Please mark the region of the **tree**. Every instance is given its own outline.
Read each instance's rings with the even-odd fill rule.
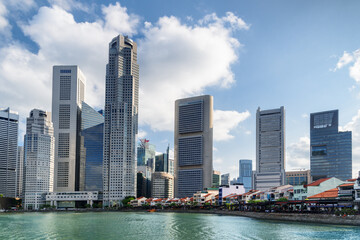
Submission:
[[[280,198],[275,201],[282,202],[286,202],[289,200],[287,198],[283,197]]]
[[[135,199],[135,197],[133,196],[129,196],[125,197],[122,201],[122,203],[125,207],[126,206],[130,203],[130,201]]]
[[[0,194],[0,198],[4,197],[3,196],[3,194]]]

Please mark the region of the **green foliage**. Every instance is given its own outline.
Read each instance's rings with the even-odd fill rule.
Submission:
[[[0,198],[4,197],[3,196],[3,194],[0,194]]]
[[[283,197],[280,198],[275,201],[282,202],[286,202],[289,200],[287,198]]]
[[[129,196],[125,197],[122,201],[122,204],[125,206],[129,205],[130,201],[135,199],[135,197],[133,196]]]
[[[248,203],[254,204],[266,202],[266,200],[263,200],[257,199],[255,200],[249,200]]]
[[[335,215],[341,216],[346,215],[354,215],[358,213],[358,211],[352,208],[342,208],[344,209],[335,211]]]
[[[86,208],[91,208],[91,205],[90,204],[86,204],[85,207]]]

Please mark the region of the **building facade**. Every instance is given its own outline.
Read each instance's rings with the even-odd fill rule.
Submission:
[[[54,190],[59,192],[76,191],[80,190],[80,152],[81,146],[80,141],[81,119],[81,113],[82,103],[85,97],[85,78],[78,66],[53,66],[53,84],[52,107],[52,119],[54,128],[55,146],[55,165]]]
[[[30,116],[27,118],[26,133],[24,137],[24,151],[26,167],[25,168],[25,186],[24,209],[29,210],[36,210],[45,204],[44,193],[52,192],[54,188],[53,179],[54,181],[54,146],[55,142],[53,125],[52,125],[50,113],[38,109],[34,109],[30,112]]]
[[[168,145],[166,152],[159,155],[156,155],[155,160],[155,171],[158,172],[170,172],[170,167],[169,151],[169,147]]]
[[[212,181],[213,161],[212,157],[213,149],[213,97],[209,95],[180,99],[175,102],[175,130],[174,135],[175,139],[174,154],[175,170],[174,174],[175,184],[175,196],[179,198],[190,197],[198,191],[201,191],[212,186]]]
[[[246,160],[242,159],[244,160],[239,160],[239,177],[238,182],[244,185],[245,191],[247,192],[253,189],[252,182],[252,160]]]
[[[230,174],[228,173],[224,174],[222,174],[221,177],[221,185],[230,185]]]
[[[112,40],[109,44],[109,60],[106,69],[105,117],[104,134],[103,186],[104,196],[104,206],[120,204],[120,201],[127,196],[136,196],[136,167],[137,163],[136,154],[136,145],[138,129],[138,113],[139,91],[139,67],[137,63],[137,44],[127,37],[119,35]]]
[[[103,146],[104,116],[99,112],[90,107],[89,105],[84,102],[82,104],[82,110],[81,117],[82,121],[81,140],[81,150],[80,187],[80,191],[97,191],[102,192],[103,188],[103,177],[102,173],[103,167]]]
[[[245,193],[245,189],[243,185],[241,184],[235,184],[233,185],[228,185],[220,186],[219,189],[219,205],[222,205],[225,197],[231,194],[235,194],[238,195],[243,194]]]
[[[155,198],[173,198],[174,194],[174,179],[172,175],[166,172],[156,172],[152,174],[152,197]]]
[[[5,197],[10,197],[14,198],[17,194],[16,185],[16,173],[17,159],[18,137],[18,125],[19,117],[18,113],[10,110],[10,108],[5,109],[0,109],[0,193]]]
[[[342,132],[338,132],[338,110],[333,110],[324,112],[312,113],[310,117],[310,159],[310,165],[311,175],[314,181],[322,178],[335,177],[344,181],[352,177],[352,131]]]
[[[285,110],[283,106],[278,109],[264,110],[257,109],[256,126],[256,164],[255,189],[263,191],[273,187],[284,185],[285,179]]]
[[[221,175],[220,171],[213,170],[213,179],[212,188],[218,188],[220,185]]]
[[[286,184],[292,185],[294,186],[299,185],[303,185],[308,184],[312,182],[311,179],[310,170],[302,170],[298,171],[287,171],[286,174]]]
[[[24,182],[25,178],[24,173],[25,173],[24,168],[25,168],[24,163],[24,147],[22,146],[18,146],[17,159],[17,167],[16,174],[17,190],[16,197],[21,198],[23,199],[24,195]]]

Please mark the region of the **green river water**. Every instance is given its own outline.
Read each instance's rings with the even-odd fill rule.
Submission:
[[[119,212],[100,212],[74,213],[68,212],[60,213],[38,213],[0,214],[0,240],[15,239],[127,239],[131,240],[136,239],[142,239],[146,240],[151,239],[159,240],[166,239],[215,239],[219,240],[236,239],[288,239],[292,240],[297,239],[360,239],[360,227],[291,223],[272,221],[257,220],[249,218],[233,216],[224,216],[205,214],[171,213],[149,213]]]

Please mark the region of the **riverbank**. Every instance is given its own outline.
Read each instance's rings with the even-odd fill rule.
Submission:
[[[328,214],[320,214],[298,213],[276,213],[254,212],[235,211],[221,210],[190,209],[158,209],[157,212],[164,213],[168,212],[183,213],[192,213],[211,214],[233,216],[237,216],[246,217],[263,220],[288,222],[289,221],[294,222],[324,224],[339,225],[343,225],[360,226],[360,215],[339,216]],[[147,212],[147,209],[138,208],[133,209],[110,210],[98,209],[87,209],[67,210],[69,211],[61,210],[39,211],[30,211],[33,212],[45,213],[50,212],[78,212],[76,213],[85,212]],[[17,211],[15,212],[6,212],[9,213],[25,213],[28,211]]]
[[[360,215],[339,216],[328,214],[319,214],[297,213],[276,213],[254,212],[235,211],[219,210],[198,210],[167,209],[163,210],[157,210],[160,212],[198,213],[202,213],[222,215],[239,216],[246,217],[263,220],[272,220],[285,222],[289,221],[293,222],[312,223],[316,223],[338,225],[343,225],[360,226]]]

